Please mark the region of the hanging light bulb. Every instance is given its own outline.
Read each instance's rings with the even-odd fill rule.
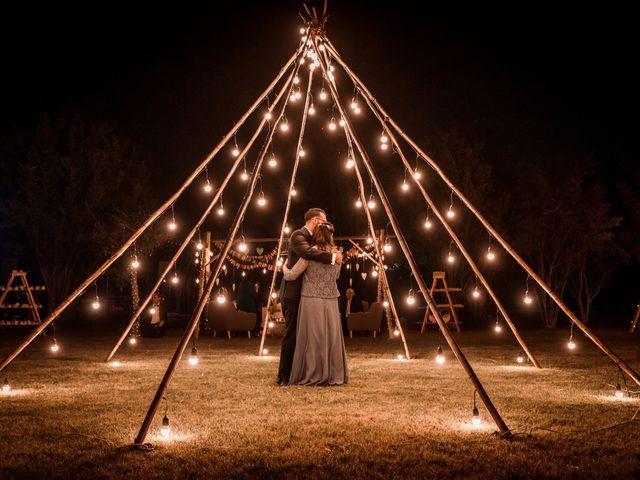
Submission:
[[[306,150],[305,152],[304,148],[301,148],[299,152],[299,156],[302,158],[304,158],[306,155]]]
[[[502,332],[502,328],[499,322],[497,320],[494,327],[494,331],[497,333],[501,333]]]
[[[384,252],[388,253],[391,252],[393,248],[391,244],[389,243],[385,243],[383,247]]]
[[[358,115],[359,113],[360,115],[361,111],[360,107],[356,107],[354,110],[354,113]]]
[[[99,310],[101,306],[101,304],[97,295],[94,301],[95,302],[92,302],[91,306],[93,310]]]
[[[386,300],[383,301],[383,306],[384,308],[388,308],[389,306],[389,302]],[[347,265],[348,269],[350,266],[351,265]]]
[[[412,289],[410,289],[407,297],[406,298],[406,303],[409,305],[413,305],[415,302],[415,298],[414,293]]]
[[[358,108],[358,104],[356,100],[354,99],[356,98],[354,98],[351,103],[351,105],[350,105],[352,110],[356,110],[354,109]]]
[[[421,172],[416,168],[413,173],[413,176],[415,180],[420,180],[422,176]]]
[[[388,143],[389,139],[389,137],[383,132],[380,137],[380,141],[383,145],[384,144]]]
[[[620,383],[616,384],[615,391],[614,395],[616,399],[621,400],[624,398],[624,393],[622,389]]]
[[[523,354],[521,352],[516,358],[517,363],[519,364],[523,364],[525,362],[525,358]]]
[[[136,256],[135,255],[130,264],[131,268],[135,270],[138,270],[140,266],[140,263]]]
[[[170,437],[171,433],[171,428],[170,426],[168,417],[165,415],[162,421],[162,425],[160,431],[163,438],[167,439]]]
[[[272,119],[273,117],[272,113],[269,111],[267,111],[264,116],[264,118],[268,121]]]
[[[300,83],[300,78],[296,75],[293,80],[293,83],[296,84],[296,85]]]
[[[324,88],[322,88],[319,95],[320,100],[324,101],[327,100],[328,96]]]
[[[576,344],[574,341],[572,336],[570,336],[570,338],[567,344],[568,349],[571,350],[575,350],[577,345]]]
[[[242,237],[242,239],[238,246],[238,250],[243,253],[247,251],[248,247],[244,240],[244,237]]]
[[[242,277],[245,277],[246,275],[245,271],[242,271],[241,274]]]
[[[447,261],[450,265],[451,264],[455,262],[455,257],[450,250],[447,257]]]
[[[335,121],[336,120],[332,117],[328,126],[329,130],[334,131],[335,131],[337,127]]]
[[[281,121],[280,125],[280,129],[282,132],[286,132],[289,130],[289,126],[287,121],[286,119],[282,121]]]
[[[345,165],[347,169],[351,169],[354,167],[355,163],[354,159],[350,157],[348,157],[348,158]]]
[[[207,180],[207,181],[203,187],[204,192],[207,193],[211,193],[213,189],[213,188],[209,180]]]
[[[295,93],[295,95],[296,99],[300,99],[302,96],[301,91],[298,89]]]
[[[476,286],[473,291],[472,294],[473,298],[477,299],[480,298],[480,292],[477,286]]]
[[[376,203],[374,198],[372,193],[367,204],[367,205],[369,209],[373,210],[376,206]]]
[[[56,353],[58,352],[60,348],[55,338],[53,338],[52,343],[50,346],[50,350],[52,353]]]
[[[386,151],[388,148],[388,143],[381,143],[380,148],[384,151]]]
[[[437,354],[435,359],[437,364],[441,364],[440,365],[445,363],[445,357],[443,353],[442,348],[439,346],[437,350]]]
[[[378,272],[377,269],[372,269],[371,274],[372,277],[375,278],[378,276]]]
[[[297,194],[297,189],[296,191],[295,187],[292,187],[290,193],[292,197],[295,197]]]
[[[474,405],[473,409],[472,410],[472,416],[471,423],[475,426],[479,426],[481,423],[481,421],[478,408]]]
[[[278,295],[276,291],[273,291],[271,294],[271,298],[274,299],[276,299]]]
[[[287,225],[285,225],[284,229],[284,233],[286,234],[290,233],[290,227]]]
[[[248,181],[249,177],[249,175],[245,168],[241,174],[241,180],[244,181]]]
[[[452,219],[455,217],[455,212],[452,205],[450,205],[448,210],[446,214],[447,218]]]
[[[532,304],[533,300],[529,294],[528,289],[525,293],[524,299],[524,303],[527,305],[528,305]]]
[[[263,192],[261,192],[257,202],[260,207],[264,207],[266,204],[266,199]]]
[[[226,299],[226,297],[223,290],[221,288],[216,298],[217,303],[221,304],[225,303]]]
[[[235,157],[238,157],[240,155],[240,151],[237,145],[236,144],[232,151],[232,155]]]
[[[407,192],[409,189],[409,184],[405,181],[407,180],[403,180],[403,182],[401,186],[401,189],[405,192]]]
[[[200,241],[199,240],[196,244],[196,249],[199,251],[201,251],[204,247],[203,243]],[[198,252],[196,252],[196,256],[198,256]]]
[[[430,230],[431,229],[433,225],[429,218],[427,218],[424,223],[424,228],[428,230]]]
[[[290,102],[295,103],[297,101],[297,97],[295,92],[292,92],[290,96]]]
[[[154,316],[157,311],[156,307],[152,307],[149,309],[149,313]]]
[[[168,229],[171,231],[175,231],[177,229],[177,225],[175,221],[176,220],[171,220],[168,224]]]
[[[495,258],[495,253],[492,251],[490,245],[487,250],[487,252],[486,257],[488,261],[493,261]]]
[[[315,115],[316,111],[316,110],[313,104],[311,104],[308,110],[309,115]]]
[[[277,263],[276,261],[276,266],[278,267],[282,267],[284,263],[282,259],[283,258],[278,258]]]
[[[263,348],[262,351],[262,355],[267,355],[269,352],[267,348]]]
[[[363,205],[361,200],[359,199],[358,198],[355,202],[356,209],[357,208],[362,208],[362,204]]]
[[[3,384],[2,391],[5,395],[6,394],[10,393],[11,389],[11,387],[7,377],[6,376]]]
[[[188,359],[188,361],[191,366],[195,366],[198,365],[199,361],[198,355],[197,348],[194,346],[191,351],[191,353]]]
[[[397,327],[395,328],[393,333],[394,337],[399,337],[400,335],[400,331]]]
[[[171,281],[173,284],[177,284],[179,281],[179,279],[176,273],[175,272],[171,280]]]
[[[267,273],[267,269],[265,268],[263,268],[262,271],[263,274],[266,274]]]
[[[223,216],[225,213],[224,207],[221,205],[220,205],[217,210],[217,215],[219,216]]]

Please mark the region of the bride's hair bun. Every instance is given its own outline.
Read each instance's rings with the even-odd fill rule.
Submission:
[[[325,222],[318,224],[317,228],[324,229],[322,230],[327,230],[332,233],[334,232],[334,226],[329,222]]]

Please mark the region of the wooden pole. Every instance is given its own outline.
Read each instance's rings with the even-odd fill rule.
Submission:
[[[634,333],[635,330],[637,326],[638,322],[640,318],[640,304],[638,304],[637,308],[634,315],[630,330],[630,333]]]
[[[170,381],[191,337],[205,306],[209,296],[236,235],[240,224],[244,216],[254,191],[266,151],[270,144],[278,123],[284,113],[287,102],[285,101],[264,145],[261,150],[253,170],[249,184],[241,205],[234,220],[219,256],[212,270],[212,275],[208,280],[203,294],[199,299],[192,317],[160,384],[145,417],[135,440],[136,445],[142,444],[147,436],[149,428]],[[293,82],[289,81],[289,94],[292,90]],[[294,74],[298,67],[297,65]]]
[[[450,189],[454,192],[467,208],[471,211],[487,230],[502,246],[522,268],[526,271],[578,328],[620,368],[632,378],[640,386],[640,375],[593,333],[566,305],[544,280],[535,272],[489,223],[454,184],[446,176],[435,162],[402,130],[380,105],[368,89],[341,58],[329,40],[325,38],[326,48],[344,69],[358,87],[372,102],[381,113],[385,119],[398,133],[418,154],[424,158]]]
[[[359,139],[354,133],[351,120],[345,113],[341,103],[339,95],[333,82],[328,80],[328,85],[341,116],[345,121],[345,131],[353,140],[357,148],[363,163],[377,191],[394,231],[398,241],[421,291],[439,326],[442,333],[454,354],[466,372],[480,397],[503,437],[508,438],[512,437],[511,432],[495,407],[477,376],[445,324],[432,298],[398,224],[379,179],[369,160],[368,156]],[[320,63],[323,72],[327,78],[328,62],[325,48],[325,55]],[[317,38],[314,38],[314,43],[317,50]]]
[[[278,268],[277,264],[280,257],[284,235],[284,230],[287,224],[288,217],[292,200],[291,192],[295,185],[303,139],[306,128],[306,123],[311,95],[311,89],[313,77],[313,72],[310,68],[309,72],[307,90],[300,131],[296,148],[295,158],[287,197],[287,201],[279,235],[272,277],[267,301],[266,312],[267,317],[263,319],[263,325],[261,338],[258,355],[263,356],[264,345],[266,340],[266,334],[268,326],[269,311],[272,303],[272,297],[278,272]]]
[[[301,45],[288,61],[271,83],[248,110],[205,159],[193,172],[176,192],[159,208],[151,215],[147,219],[121,247],[78,287],[56,308],[45,319],[18,347],[0,362],[0,370],[6,368],[13,359],[17,356],[82,293],[119,258],[123,255],[126,250],[145,232],[147,228],[165,212],[204,169],[218,152],[235,133],[246,120],[262,102],[295,61],[305,46]]]
[[[207,219],[235,173],[238,167],[254,144],[268,121],[263,117],[258,127],[247,144],[243,149],[234,162],[231,168],[223,180],[210,203],[198,221],[192,229],[187,235],[180,246],[171,259],[147,296],[137,309],[109,354],[105,357],[105,362],[109,362],[113,357],[127,336],[130,330],[151,300],[154,294],[159,288],[165,278],[170,272],[180,256],[189,244],[196,233],[201,226]],[[287,90],[288,83],[293,79],[295,73],[291,73],[284,85],[276,97],[273,106],[277,105]],[[205,265],[209,264],[209,260],[207,257]],[[287,100],[285,97],[285,104]]]

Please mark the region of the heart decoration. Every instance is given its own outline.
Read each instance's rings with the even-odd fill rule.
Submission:
[[[264,248],[262,247],[258,247],[257,249],[256,247],[256,251],[260,256],[264,252]]]
[[[235,293],[236,286],[235,282],[233,285],[232,283],[232,291],[234,291]]]
[[[216,286],[220,285],[219,284],[220,279],[218,278],[217,277],[215,282]]]
[[[353,279],[351,278],[349,278],[349,284],[351,287],[353,283]]]
[[[359,272],[360,266],[360,264],[358,263],[356,263],[355,267],[357,272],[358,270]]]
[[[362,272],[361,275],[363,280],[365,280],[367,276],[367,273],[366,272]]]

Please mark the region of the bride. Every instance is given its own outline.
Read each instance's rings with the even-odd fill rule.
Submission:
[[[338,304],[339,294],[336,281],[340,274],[340,265],[325,264],[300,258],[291,269],[283,268],[285,280],[294,280],[304,273],[298,315],[295,352],[289,383],[301,385],[339,385],[348,383],[348,376],[345,347]],[[333,238],[334,227],[330,222],[319,223],[314,232],[315,248],[329,252],[337,251]]]

